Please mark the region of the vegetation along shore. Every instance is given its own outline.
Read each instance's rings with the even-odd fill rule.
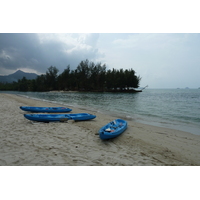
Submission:
[[[75,70],[71,70],[69,64],[66,68],[62,73],[58,75],[59,70],[54,66],[49,67],[45,74],[43,74],[32,80],[28,80],[24,77],[17,82],[9,83],[0,83],[0,90],[26,91],[37,91],[39,92],[55,90],[62,90],[69,91],[67,90],[76,91],[109,91],[113,92],[117,91],[124,92],[138,92],[133,88],[138,88],[141,78],[140,76],[136,76],[136,72],[132,69],[125,69],[127,70],[122,69],[118,70],[119,69],[106,70],[106,64],[103,65],[100,63],[95,64],[94,62],[90,62],[86,59],[85,61],[81,61]]]

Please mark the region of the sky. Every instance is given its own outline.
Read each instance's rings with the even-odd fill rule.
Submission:
[[[198,1],[194,0],[187,1],[173,0],[163,1],[155,0],[149,1],[147,0],[135,1],[124,0],[115,2],[106,0],[96,1],[87,0],[83,1],[79,0],[68,2],[67,7],[65,1],[59,0],[55,3],[35,0],[33,4],[28,4],[23,0],[16,1],[8,0],[4,4],[0,14],[1,23],[0,30],[0,75],[6,75],[11,74],[18,70],[40,74],[45,73],[50,66],[56,66],[61,74],[69,64],[72,71],[76,68],[81,61],[87,59],[92,62],[106,64],[107,69],[131,69],[135,70],[137,76],[141,76],[140,86],[144,88],[147,84],[149,88],[200,88],[200,83],[199,75],[200,73],[200,41],[199,18]]]
[[[70,65],[71,70],[75,69],[81,61],[87,59],[92,62],[106,64],[107,69],[130,69],[134,69],[137,76],[141,77],[140,87],[143,87],[147,85],[151,88],[196,88],[200,87],[200,81],[199,77],[200,71],[200,33],[0,33],[0,75],[7,75],[12,73],[19,69],[26,72],[33,72],[39,74],[45,73],[50,66],[56,66],[61,74],[67,66]]]

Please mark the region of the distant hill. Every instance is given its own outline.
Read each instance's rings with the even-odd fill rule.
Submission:
[[[5,83],[13,83],[11,82],[15,81],[17,82],[20,78],[21,80],[24,76],[26,79],[33,80],[31,79],[36,79],[38,75],[34,73],[27,73],[20,70],[16,71],[15,73],[8,75],[4,76],[0,76],[0,82]]]

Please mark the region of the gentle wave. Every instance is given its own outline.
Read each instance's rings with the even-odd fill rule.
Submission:
[[[144,123],[191,132],[191,133],[200,135],[200,90],[196,89],[182,90],[171,89],[173,90],[164,89],[164,90],[159,89],[155,90],[151,89],[147,89],[140,93],[131,94],[117,93],[99,93],[87,92],[89,93],[81,92],[7,92],[25,96],[25,97],[29,98],[33,98],[33,99],[46,101],[54,103],[58,103],[68,107],[75,107],[92,111],[95,111],[136,121]]]

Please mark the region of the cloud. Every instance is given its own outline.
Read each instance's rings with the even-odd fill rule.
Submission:
[[[39,69],[38,62],[39,64],[39,60],[41,60],[41,56],[40,51],[38,47],[38,40],[37,35],[33,34],[0,34],[0,69],[15,70],[19,68],[32,68]]]
[[[198,71],[200,74],[200,66],[199,68],[200,59],[198,55],[200,54],[200,34],[124,34],[123,38],[118,35],[119,37],[113,40],[111,45],[113,47],[106,50],[106,54],[105,59],[115,68],[133,68],[142,78],[141,85],[149,85],[154,88],[158,88],[159,87],[164,88],[171,87],[169,88],[180,87],[186,85],[190,85],[190,87],[198,87],[197,82],[198,78],[196,74]]]
[[[67,65],[70,64],[71,68],[76,68],[79,63],[83,60],[87,59],[95,61],[98,57],[102,56],[96,47],[97,42],[100,34],[28,34],[22,33],[24,34],[0,34],[0,74],[5,73],[7,69],[10,73],[11,70],[15,71],[18,69],[22,69],[33,70],[39,73],[45,73],[48,67],[52,65],[55,66],[62,72]]]
[[[88,59],[91,61],[105,63],[108,69],[118,69],[122,68],[127,69],[131,68],[135,70],[137,75],[142,76],[141,86],[149,85],[152,88],[158,88],[195,87],[200,87],[200,81],[199,79],[200,69],[199,65],[200,61],[200,34],[165,34],[161,33],[155,34],[149,33],[136,34],[126,33],[95,33],[89,34],[83,33],[63,34],[51,34],[0,34],[0,74],[8,74],[19,69],[26,71],[31,70],[38,73],[45,73],[48,67],[52,65],[57,67],[61,74],[68,64],[71,66],[71,69],[75,69],[82,60]]]

